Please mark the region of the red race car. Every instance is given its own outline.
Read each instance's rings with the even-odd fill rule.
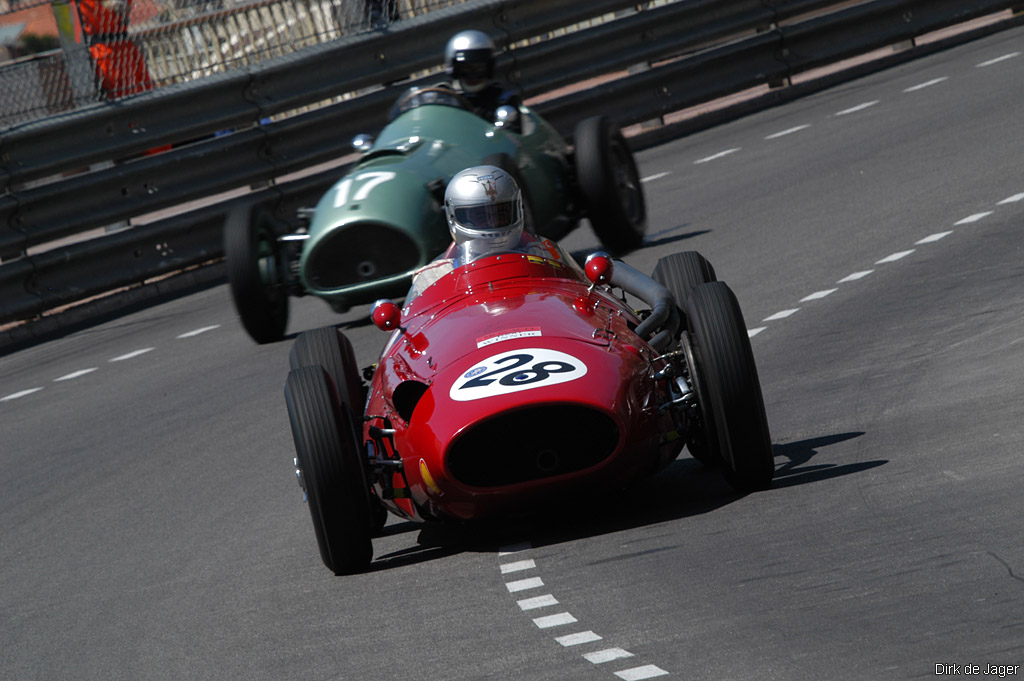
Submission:
[[[390,301],[379,301],[372,310],[375,325],[392,333],[374,367],[359,372],[350,341],[331,326],[302,333],[292,349],[285,393],[296,448],[295,471],[307,499],[322,560],[337,575],[366,569],[372,558],[372,537],[390,513],[414,521],[471,521],[534,508],[541,502],[586,490],[609,488],[658,471],[676,459],[685,443],[694,458],[720,467],[728,481],[741,493],[770,487],[775,467],[762,395],[746,328],[735,296],[699,252],[681,252],[660,259],[651,277],[598,252],[582,268],[551,241],[541,241],[533,253],[507,252],[478,259],[434,277],[428,286],[414,286],[403,310]],[[621,289],[644,304],[638,313],[613,289]]]

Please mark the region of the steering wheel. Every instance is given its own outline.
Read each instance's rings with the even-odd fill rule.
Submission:
[[[412,98],[417,97],[425,93],[433,92],[453,98],[458,103],[460,107],[468,111],[472,111],[473,107],[463,96],[451,88],[443,86],[430,86],[411,91],[405,94],[394,107],[397,110],[401,110]]]

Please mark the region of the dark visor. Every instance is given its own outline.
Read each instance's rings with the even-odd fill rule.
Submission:
[[[473,229],[481,230],[506,228],[516,223],[519,218],[516,202],[505,202],[467,207],[456,207],[454,211],[455,221],[462,226]]]

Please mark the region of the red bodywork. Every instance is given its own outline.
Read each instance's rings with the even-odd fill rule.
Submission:
[[[585,489],[608,487],[656,471],[676,458],[683,441],[664,436],[673,429],[670,416],[659,412],[665,387],[652,375],[665,364],[632,329],[640,321],[625,304],[589,283],[579,270],[554,260],[510,252],[478,260],[445,275],[411,302],[382,354],[370,385],[363,436],[371,456],[403,465],[377,466],[387,474],[376,476],[375,492],[391,509],[409,518],[470,520],[527,509],[539,501]]]

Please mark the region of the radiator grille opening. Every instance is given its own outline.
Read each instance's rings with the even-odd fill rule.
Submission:
[[[380,223],[364,222],[348,225],[335,231],[317,243],[315,250],[307,260],[307,270],[310,283],[316,288],[325,290],[363,283],[409,271],[420,264],[420,253],[417,246],[407,233]]]
[[[452,476],[463,484],[479,487],[496,487],[556,476],[584,469],[600,463],[614,452],[619,440],[619,431],[614,421],[604,413],[580,405],[547,405],[502,414],[477,425],[461,435],[448,449],[447,463]]]

